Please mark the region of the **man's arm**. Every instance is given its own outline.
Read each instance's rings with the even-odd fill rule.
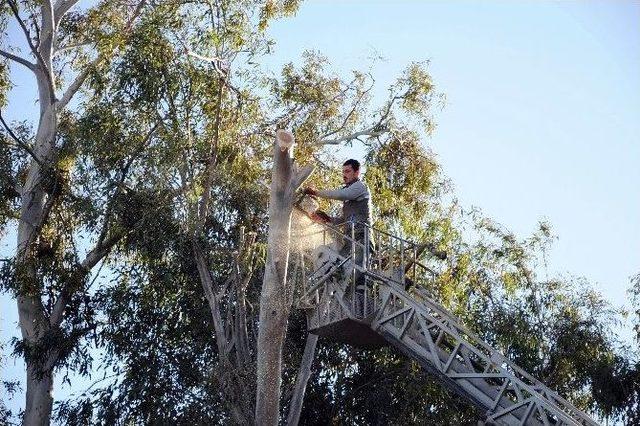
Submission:
[[[345,188],[334,190],[317,190],[315,194],[319,197],[338,200],[344,201],[349,200],[357,200],[363,196],[367,195],[367,190],[365,186],[361,181],[358,181]]]

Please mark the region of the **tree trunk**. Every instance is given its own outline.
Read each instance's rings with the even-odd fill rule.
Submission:
[[[35,160],[31,162],[22,194],[20,219],[18,227],[17,244],[17,260],[19,291],[17,298],[19,321],[22,337],[30,346],[37,346],[50,325],[45,316],[40,296],[41,289],[33,265],[32,245],[36,240],[46,215],[45,206],[45,195],[41,185],[46,170]],[[52,406],[52,385],[53,375],[51,370],[40,372],[38,367],[33,365],[33,361],[27,361],[27,387],[26,402],[23,420],[23,425],[49,425]],[[48,164],[52,158],[53,143],[57,129],[57,119],[54,105],[42,109],[35,144],[35,154],[43,164]],[[41,101],[46,97],[40,96]]]
[[[53,400],[52,393],[53,376],[51,370],[43,372],[38,371],[37,367],[33,366],[33,362],[28,361],[27,372],[27,381],[26,404],[23,420],[23,425],[28,426],[38,426],[49,425],[52,409]]]
[[[311,373],[311,369],[315,355],[315,351],[318,339],[318,335],[308,333],[301,363],[296,380],[294,391],[290,404],[287,425],[290,426],[297,426],[299,421],[306,388]]]
[[[279,417],[281,376],[282,349],[285,337],[289,313],[291,306],[290,291],[288,287],[286,275],[289,257],[290,229],[294,197],[295,191],[312,172],[314,168],[307,168],[298,172],[293,164],[292,152],[293,134],[278,130],[274,147],[274,163],[270,190],[269,225],[267,255],[260,302],[259,325],[257,355],[256,424],[277,425]]]

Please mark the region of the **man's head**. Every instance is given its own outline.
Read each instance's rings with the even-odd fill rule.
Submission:
[[[353,159],[348,159],[343,165],[343,180],[346,185],[352,183],[359,178],[360,174],[360,164],[357,160]]]

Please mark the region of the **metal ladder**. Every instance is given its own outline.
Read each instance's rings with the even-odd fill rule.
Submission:
[[[316,240],[326,244],[331,241],[341,241],[351,246],[350,257],[335,256],[318,271],[309,252],[299,254],[294,280],[299,280],[297,306],[307,312],[309,332],[359,346],[373,347],[388,343],[417,362],[445,386],[463,397],[486,413],[486,424],[529,425],[598,425],[589,416],[523,370],[468,329],[452,314],[430,297],[427,291],[429,282],[434,279],[434,272],[419,262],[421,247],[409,241],[369,227],[364,243],[355,241],[353,223],[344,235],[338,227],[324,226],[320,232],[324,235]],[[362,250],[364,261],[359,265],[353,262],[356,250]],[[370,253],[368,237],[376,240],[377,250]],[[412,287],[408,290],[404,288],[408,282]]]

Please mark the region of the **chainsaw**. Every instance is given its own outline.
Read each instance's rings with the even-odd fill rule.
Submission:
[[[324,212],[318,209],[319,205],[316,197],[305,193],[303,191],[299,191],[296,198],[295,202],[293,204],[296,209],[300,211],[304,214],[309,218],[315,222],[331,223],[331,217]]]

